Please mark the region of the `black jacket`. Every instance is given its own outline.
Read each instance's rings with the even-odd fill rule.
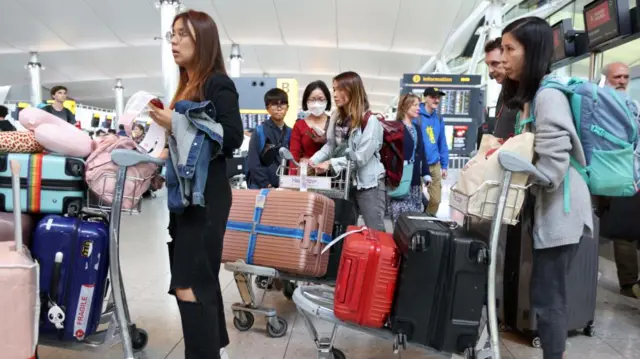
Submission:
[[[496,111],[496,120],[495,127],[493,133],[496,137],[505,139],[511,136],[515,133],[516,118],[518,111],[517,109],[511,109],[506,106],[503,102],[503,96],[502,92],[501,92],[497,102]]]

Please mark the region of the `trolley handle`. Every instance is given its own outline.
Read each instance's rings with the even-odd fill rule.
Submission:
[[[533,182],[536,184],[547,187],[551,187],[551,180],[542,173],[529,161],[528,161],[521,156],[515,153],[506,151],[501,151],[498,155],[498,161],[505,170],[515,173],[525,173],[533,177]]]
[[[138,151],[125,149],[116,149],[111,152],[111,160],[117,165],[121,167],[128,167],[135,166],[142,163],[152,163],[161,166],[165,166],[165,160],[154,157],[147,154],[142,153]]]

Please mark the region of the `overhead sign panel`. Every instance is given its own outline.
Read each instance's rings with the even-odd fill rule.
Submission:
[[[596,0],[586,5],[583,10],[584,20],[589,42],[589,47],[593,49],[610,41],[631,34],[631,24],[629,4],[629,0]]]
[[[482,76],[476,75],[457,75],[435,74],[404,74],[403,79],[403,84],[409,84],[415,86],[435,86],[439,85],[444,86],[458,85],[469,86],[474,86],[481,85]]]

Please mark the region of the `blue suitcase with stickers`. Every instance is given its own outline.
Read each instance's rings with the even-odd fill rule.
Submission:
[[[40,335],[54,340],[73,341],[80,341],[95,333],[101,318],[103,303],[107,287],[109,234],[108,225],[105,218],[81,214],[79,217],[65,217],[57,215],[46,215],[38,224],[34,232],[32,249],[33,257],[40,263],[40,278],[41,310]]]
[[[10,153],[0,153],[0,211],[11,212],[13,207],[11,184],[11,175],[8,164],[11,159],[19,162],[21,166],[20,180],[21,192],[21,204],[23,212],[37,214],[65,214],[76,215],[84,205],[86,194],[86,185],[84,180],[85,162],[80,158],[71,157],[55,154],[38,153],[34,154]]]

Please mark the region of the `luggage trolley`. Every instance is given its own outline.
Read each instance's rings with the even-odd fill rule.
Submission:
[[[233,304],[232,309],[234,316],[233,323],[237,330],[244,332],[250,330],[253,326],[256,314],[267,317],[267,334],[273,338],[279,338],[286,334],[288,327],[287,321],[283,317],[278,317],[275,309],[263,306],[262,302],[268,290],[276,279],[284,281],[283,291],[285,296],[291,300],[298,282],[329,285],[333,285],[335,281],[321,278],[301,276],[283,272],[273,268],[247,264],[241,260],[225,263],[225,270],[232,271],[242,302]],[[321,176],[290,175],[290,169],[285,161],[293,161],[291,154],[288,150],[281,149],[280,153],[283,159],[282,163],[278,170],[281,189],[295,189],[304,191],[309,190],[323,194],[331,198],[349,198],[349,190],[351,171],[351,161],[348,162],[345,170],[334,176],[329,175]],[[257,287],[264,290],[262,298],[257,300],[251,283],[254,276]]]
[[[140,212],[141,204],[141,197],[124,196],[125,182],[133,182],[136,187],[147,179],[127,176],[127,168],[142,163],[153,163],[160,166],[164,165],[164,161],[133,150],[118,149],[111,151],[111,160],[119,166],[116,174],[104,174],[100,180],[115,182],[113,193],[104,193],[98,198],[111,197],[113,202],[109,205],[102,200],[91,201],[96,197],[89,193],[88,209],[82,209],[85,214],[109,218],[109,274],[111,285],[111,289],[99,323],[99,329],[93,334],[78,342],[65,342],[57,340],[54,336],[40,336],[39,344],[54,347],[73,350],[97,349],[104,346],[112,346],[122,342],[125,359],[135,359],[134,352],[143,350],[148,342],[148,335],[145,330],[137,327],[131,320],[122,277],[119,253],[119,238],[121,215],[123,211],[130,214],[136,214]],[[137,201],[138,205],[131,209],[122,209],[123,200]]]
[[[500,359],[500,348],[496,306],[496,261],[491,259],[496,258],[501,225],[512,223],[512,218],[503,218],[508,205],[507,200],[510,191],[515,191],[517,196],[524,195],[526,187],[511,185],[512,173],[526,173],[533,176],[534,182],[543,185],[548,185],[549,180],[543,175],[529,162],[514,154],[506,152],[498,153],[500,165],[505,169],[503,181],[490,184],[500,189],[498,200],[492,221],[490,239],[490,248],[488,258],[478,258],[478,260],[489,260],[488,274],[487,303],[479,329],[478,341],[474,348],[467,348],[463,354],[466,359]],[[293,299],[317,348],[318,359],[346,359],[345,354],[333,346],[338,326],[342,326],[383,339],[393,341],[393,348],[395,353],[406,348],[407,344],[443,357],[450,357],[451,354],[436,352],[430,348],[406,342],[401,335],[395,335],[387,328],[377,329],[367,328],[342,321],[335,317],[333,310],[334,289],[323,286],[313,285],[296,288]],[[320,338],[313,322],[313,317],[334,324],[330,337]],[[512,216],[517,216],[516,212],[512,210]]]

